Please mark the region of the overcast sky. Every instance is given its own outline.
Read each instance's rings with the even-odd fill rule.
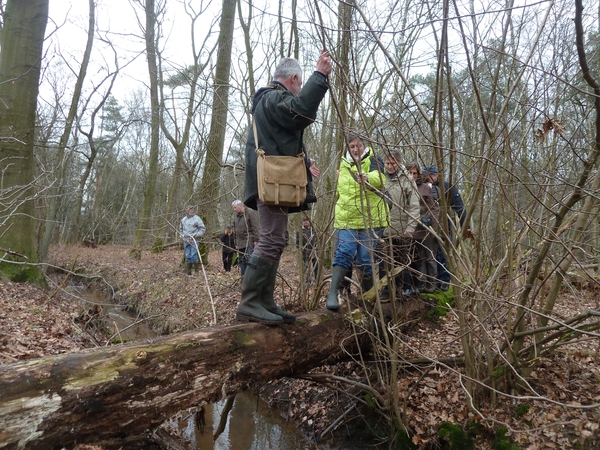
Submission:
[[[111,41],[116,48],[119,55],[122,75],[115,86],[114,93],[117,98],[127,95],[133,89],[143,86],[147,78],[147,67],[144,52],[144,45],[136,11],[141,21],[145,20],[141,7],[132,5],[128,0],[98,0],[96,12],[97,30]],[[47,36],[46,49],[47,58],[65,59],[75,70],[79,67],[87,38],[88,2],[84,0],[56,0],[50,2],[49,20],[46,32]],[[175,65],[185,65],[191,62],[190,20],[179,1],[169,0],[162,31],[163,35],[161,41],[163,58]],[[107,45],[96,39],[94,45],[88,77],[93,77],[101,65],[113,67],[113,53],[107,50]],[[202,16],[204,20],[198,24],[199,39],[204,39],[202,33],[206,33],[215,17],[215,12],[210,9]],[[220,9],[220,2],[212,1],[213,6],[218,4]]]

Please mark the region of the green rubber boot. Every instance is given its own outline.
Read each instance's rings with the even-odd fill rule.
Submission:
[[[186,275],[191,276],[192,267],[192,263],[186,263]]]
[[[335,265],[333,268],[330,289],[327,296],[327,309],[334,311],[337,311],[339,308],[338,295],[337,289],[338,290],[342,282],[347,271],[345,267],[339,265]]]
[[[294,323],[296,319],[295,315],[287,312],[280,308],[274,301],[274,291],[276,283],[277,273],[279,265],[279,261],[275,261],[272,265],[267,279],[262,290],[262,306],[271,313],[281,316],[284,323]]]
[[[236,317],[238,321],[246,322],[250,321],[262,323],[268,325],[281,325],[283,322],[283,318],[266,310],[262,303],[262,291],[270,274],[272,263],[266,260],[258,258],[253,255],[248,262],[247,268],[243,278],[242,287],[242,297],[236,313]]]

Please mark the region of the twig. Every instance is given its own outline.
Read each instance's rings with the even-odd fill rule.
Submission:
[[[328,427],[321,433],[319,439],[323,439],[327,434],[335,429],[340,423],[344,418],[347,415],[354,409],[356,408],[356,404],[354,404],[344,412]]]
[[[29,259],[27,256],[18,252],[6,249],[0,247],[0,251],[2,251],[9,255],[14,256],[23,257],[21,258]]]
[[[124,341],[121,335],[121,333],[115,321],[113,321],[114,326],[117,332],[117,334],[119,337],[120,342],[123,343]],[[107,343],[108,345],[108,342]]]

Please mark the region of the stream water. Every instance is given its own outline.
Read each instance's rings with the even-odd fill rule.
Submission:
[[[204,421],[202,425],[197,424],[195,414],[174,424],[191,450],[265,450],[269,449],[288,450],[313,450],[317,448],[314,444],[309,443],[292,422],[288,422],[277,411],[272,409],[255,394],[246,391],[237,394],[231,410],[224,430],[213,443],[213,438],[225,406],[225,400],[204,406]],[[100,291],[85,292],[88,301],[103,305],[105,317],[118,340],[128,341],[158,336],[144,321],[117,305],[113,305],[108,297]]]

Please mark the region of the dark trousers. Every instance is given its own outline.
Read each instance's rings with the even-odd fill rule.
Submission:
[[[226,272],[230,272],[234,253],[232,252],[223,252],[222,255],[223,265],[224,269]]]
[[[317,280],[318,270],[318,262],[317,258],[312,255],[312,252],[308,253],[303,253],[303,262],[305,270],[305,282],[312,282]]]
[[[260,223],[260,234],[259,241],[254,250],[254,254],[259,257],[272,261],[279,261],[287,242],[288,207],[268,206],[257,199],[257,206]]]
[[[246,268],[248,264],[248,261],[253,252],[254,248],[255,247],[248,247],[244,248],[240,248],[238,251],[238,264],[240,268],[240,273],[242,276],[245,274]]]
[[[450,275],[447,268],[447,263],[444,251],[442,246],[439,242],[437,245],[437,250],[436,255],[437,265],[438,279],[441,283],[445,283],[450,284],[451,280]]]
[[[435,258],[437,250],[437,242],[432,234],[428,234],[424,239],[419,240],[415,240],[416,254],[415,260],[413,265],[411,265],[416,271],[416,282],[414,284],[421,288],[433,285],[434,287],[437,277],[437,263]]]
[[[409,289],[412,285],[412,277],[409,265],[410,266],[414,257],[415,249],[413,239],[409,237],[399,237],[391,239],[391,250],[389,247],[389,240],[385,240],[386,245],[383,249],[384,254],[381,262],[379,266],[379,277],[381,278],[389,273],[396,267],[404,266],[405,268],[400,274],[395,277],[395,285],[398,292],[402,289]],[[388,279],[388,287],[390,281]]]

